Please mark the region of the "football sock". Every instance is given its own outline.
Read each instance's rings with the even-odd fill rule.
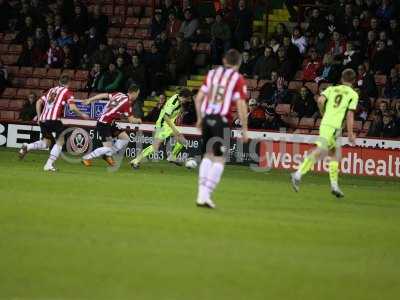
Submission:
[[[40,141],[37,141],[33,143],[27,145],[27,149],[28,151],[35,150],[42,150],[47,148],[47,144],[42,140],[38,140]]]
[[[112,148],[108,147],[101,147],[96,149],[87,155],[86,155],[82,158],[90,160],[104,155],[111,156],[112,154]]]
[[[114,154],[123,149],[125,149],[129,142],[129,140],[119,139],[115,142],[115,143],[112,148],[113,152],[112,154]]]
[[[338,187],[338,181],[339,169],[339,165],[338,161],[333,160],[329,162],[329,175],[332,188],[333,187]]]
[[[207,174],[207,177],[205,186],[207,190],[208,197],[209,199],[211,195],[220,181],[224,168],[224,164],[223,164],[219,162],[214,162],[211,168]]]
[[[52,166],[53,164],[58,158],[62,151],[62,146],[55,144],[52,148],[50,152],[50,154],[49,158],[46,163],[47,166]]]
[[[144,158],[148,157],[150,154],[154,153],[154,147],[151,145],[146,148],[137,156],[136,161],[139,162]]]
[[[298,171],[297,169],[295,176],[296,174],[297,179],[299,179],[304,175],[312,168],[316,161],[315,157],[313,154],[309,154],[311,155],[307,156],[299,167]]]
[[[198,193],[198,199],[201,200],[208,200],[209,195],[208,190],[206,186],[207,176],[208,172],[210,172],[212,165],[212,161],[208,158],[203,158],[200,164],[199,169]]]
[[[172,151],[172,157],[175,161],[177,157],[177,156],[181,151],[184,147],[183,143],[177,142],[174,147]]]

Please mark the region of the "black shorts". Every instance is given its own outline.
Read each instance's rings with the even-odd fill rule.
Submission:
[[[203,118],[202,125],[202,144],[203,149],[202,150],[203,154],[208,153],[212,153],[216,156],[223,156],[228,149],[227,148],[230,142],[231,133],[225,118],[218,115],[208,115]]]
[[[115,123],[108,124],[108,123],[97,122],[96,129],[99,135],[102,142],[106,142],[111,140],[113,138],[118,136],[122,131],[117,127]]]
[[[65,129],[63,123],[59,120],[48,120],[40,123],[40,127],[41,133],[43,137],[50,140],[54,143],[54,141],[58,139]],[[53,134],[53,133],[55,133],[55,140]]]

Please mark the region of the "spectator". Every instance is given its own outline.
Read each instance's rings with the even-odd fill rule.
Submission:
[[[221,58],[222,54],[229,50],[230,46],[231,34],[229,26],[223,20],[222,16],[219,14],[217,14],[215,20],[215,21],[211,27],[211,53],[214,64],[221,64]]]
[[[389,21],[392,17],[394,14],[394,10],[392,5],[390,2],[390,0],[382,0],[381,3],[376,12],[376,16],[382,20],[385,25],[389,23]]]
[[[274,34],[273,32],[272,37],[280,43],[283,43],[283,39],[284,37],[288,37],[290,35],[288,30],[285,24],[283,23],[278,23],[275,27]]]
[[[332,55],[328,54],[325,54],[323,58],[323,64],[322,66],[317,73],[319,75],[315,78],[315,82],[319,83],[324,82],[338,83],[340,75],[340,71],[337,66],[333,64],[333,59]]]
[[[93,12],[89,18],[89,26],[91,27],[95,27],[96,31],[98,34],[100,38],[104,38],[107,32],[108,24],[108,17],[102,14],[101,10],[99,5],[95,5],[93,11]]]
[[[15,39],[16,43],[21,43],[27,39],[29,37],[30,37],[34,36],[35,32],[35,25],[34,25],[32,17],[28,16],[26,16],[24,22],[24,24],[17,35]]]
[[[261,44],[260,38],[257,36],[253,36],[250,41],[250,47],[248,50],[250,54],[250,60],[255,63],[258,59],[259,58],[263,55],[265,47]]]
[[[127,48],[126,44],[122,43],[118,47],[116,55],[118,57],[122,57],[124,63],[127,63],[131,62],[131,55],[127,52]]]
[[[250,62],[250,55],[248,51],[244,51],[242,55],[242,63],[240,67],[240,73],[246,77],[252,77],[253,74],[254,64],[251,60]]]
[[[285,47],[288,58],[292,63],[295,70],[297,70],[301,64],[301,57],[300,52],[297,46],[292,43],[290,38],[288,37],[284,37],[283,42],[283,46]]]
[[[20,117],[22,121],[32,121],[37,116],[36,111],[36,94],[31,92],[25,101],[20,114]]]
[[[264,54],[263,56],[262,56],[257,60],[255,65],[253,75],[254,73],[254,79],[270,79],[271,77],[271,72],[277,68],[278,67],[277,60],[273,52],[272,48],[268,47],[265,47]]]
[[[316,49],[311,48],[309,52],[309,58],[305,59],[303,63],[303,81],[315,81],[316,78],[318,73],[322,66],[322,62],[320,58],[318,56],[315,50]]]
[[[101,67],[99,63],[95,63],[89,73],[89,75],[86,88],[90,92],[95,92],[99,91],[98,87],[100,79],[102,76]]]
[[[47,67],[54,68],[61,68],[64,64],[64,53],[62,49],[58,44],[56,40],[52,40],[50,43],[50,46],[46,54],[47,58],[46,59],[47,63]]]
[[[71,26],[72,31],[76,33],[80,36],[81,36],[85,33],[88,28],[88,25],[87,16],[83,10],[81,5],[76,5],[74,9],[74,16],[71,22]]]
[[[165,24],[163,20],[162,15],[160,10],[156,10],[153,18],[152,21],[150,29],[151,37],[153,40],[157,38],[165,28]]]
[[[47,40],[56,40],[56,35],[55,31],[54,26],[49,24],[46,29],[46,34]]]
[[[378,91],[373,74],[367,70],[365,65],[363,64],[362,64],[358,66],[357,73],[357,81],[356,86],[360,89],[362,98],[376,98],[378,95]]]
[[[321,14],[319,9],[318,8],[315,8],[312,10],[312,14],[308,23],[309,23],[309,25],[307,29],[309,31],[314,35],[318,32],[323,31],[321,32],[326,32],[327,30],[327,24],[326,20]]]
[[[114,60],[114,55],[111,49],[107,46],[105,42],[100,42],[100,46],[98,50],[93,53],[92,58],[92,62],[95,63],[100,63],[103,69],[104,68],[109,68],[110,62],[111,64]]]
[[[34,44],[43,52],[44,52],[48,49],[49,45],[49,40],[41,27],[37,27],[35,31],[34,40]]]
[[[41,51],[40,48],[35,45],[32,37],[28,37],[24,45],[23,50],[20,55],[17,64],[19,65],[17,66],[34,67],[39,67],[43,66],[44,58],[44,52]]]
[[[170,75],[173,82],[174,82],[178,79],[183,75],[188,75],[191,70],[192,59],[193,55],[193,51],[191,46],[188,42],[183,39],[183,34],[179,34],[176,40],[176,46],[173,45],[168,56],[169,70]]]
[[[64,56],[64,64],[63,68],[66,69],[72,69],[76,68],[79,62],[77,57],[76,57],[74,52],[72,51],[70,46],[69,45],[65,45],[63,48]]]
[[[391,19],[390,22],[388,33],[389,38],[392,40],[393,40],[395,47],[398,48],[400,47],[400,29],[398,25],[398,21],[395,19]]]
[[[163,12],[163,18],[165,22],[168,18],[169,21],[172,14],[175,18],[180,14],[180,10],[175,4],[174,6],[173,0],[165,0],[161,8],[162,14]]]
[[[59,38],[61,34],[61,30],[63,26],[63,21],[61,15],[56,15],[54,21],[54,38],[58,39]]]
[[[373,31],[368,31],[367,36],[367,38],[363,45],[363,48],[365,51],[366,56],[364,56],[370,60],[371,60],[376,50],[376,33]]]
[[[199,22],[197,18],[194,17],[192,12],[190,9],[186,9],[184,13],[184,18],[185,18],[180,28],[180,33],[183,33],[184,37],[186,40],[190,40],[192,38],[196,31],[199,26]]]
[[[342,38],[339,32],[335,31],[332,34],[332,38],[330,43],[328,45],[327,49],[327,53],[329,53],[334,56],[334,57],[343,55],[346,50],[346,44],[344,40]]]
[[[355,17],[354,19],[353,17],[351,29],[348,31],[347,36],[347,37],[349,41],[353,41],[357,46],[361,46],[365,38],[365,34],[364,30],[360,27],[360,19],[357,17]]]
[[[236,23],[233,31],[235,43],[237,48],[241,50],[245,41],[249,41],[252,34],[252,25],[253,15],[250,9],[246,8],[246,2],[243,0],[239,0],[238,4],[238,8],[235,15],[236,19]]]
[[[390,75],[387,79],[384,89],[384,94],[385,98],[394,99],[400,99],[400,80],[398,72],[396,68],[392,68],[390,72]]]
[[[142,63],[137,55],[133,55],[131,60],[132,64],[127,67],[125,71],[125,75],[127,79],[125,88],[129,87],[131,83],[135,82],[135,83],[139,85],[142,95],[147,95],[146,73],[146,69],[143,63]]]
[[[61,31],[60,36],[57,40],[57,42],[60,47],[64,47],[65,45],[69,45],[73,44],[73,40],[71,35],[69,33],[66,28],[62,28]]]
[[[129,63],[125,61],[123,56],[117,56],[115,63],[116,67],[116,69],[120,71],[122,74],[122,78],[120,82],[120,87],[124,92],[127,90],[126,79],[127,81],[126,70],[126,63]]]
[[[326,53],[328,45],[328,40],[325,33],[321,31],[320,31],[316,37],[315,39],[314,46],[315,50],[316,50],[318,55],[321,56],[322,56]]]
[[[166,31],[163,31],[156,40],[155,42],[157,47],[162,55],[163,55],[164,59],[167,57],[171,46],[171,43],[169,39],[168,38]]]
[[[180,20],[176,18],[176,17],[175,13],[171,12],[170,12],[168,17],[168,21],[166,27],[167,34],[169,38],[176,38],[178,33],[179,33],[181,26],[182,25]]]
[[[110,63],[108,67],[108,70],[103,74],[102,75],[99,81],[98,87],[98,91],[103,92],[114,92],[119,90],[121,82],[123,78],[123,76],[121,72],[117,69],[115,64],[114,63]]]
[[[8,83],[8,71],[6,67],[6,66],[3,65],[3,62],[0,57],[0,92],[1,94],[7,85]]]
[[[284,47],[280,47],[277,52],[278,62],[278,66],[277,71],[280,76],[283,76],[286,81],[290,81],[293,79],[294,71],[292,63],[288,58],[286,54],[286,51]]]
[[[265,111],[265,118],[261,126],[262,129],[267,130],[271,130],[278,131],[281,127],[285,126],[284,125],[279,115],[278,116],[272,108],[267,108]]]
[[[160,94],[159,96],[159,100],[156,106],[144,117],[144,121],[149,122],[155,123],[157,120],[161,111],[162,107],[163,107],[165,102],[166,102],[166,98],[165,94]]]
[[[385,43],[382,41],[378,41],[377,44],[376,52],[371,61],[372,65],[371,64],[372,69],[375,73],[382,74],[389,74],[390,70],[394,67],[397,61],[396,55],[394,53],[387,49]]]
[[[398,136],[399,136],[399,129],[396,125],[395,118],[394,120],[393,113],[390,111],[386,111],[383,115],[382,122],[383,126],[382,127],[382,135],[380,135],[384,138],[394,138]]]
[[[195,124],[197,120],[195,106],[192,96],[182,103],[182,112],[180,116],[179,115],[181,125],[191,125]]]
[[[0,32],[4,32],[8,29],[9,21],[16,18],[16,12],[15,10],[9,3],[9,1],[3,0],[1,0],[0,3]]]
[[[292,106],[292,115],[301,118],[306,117],[310,118],[311,117],[315,117],[318,112],[318,108],[313,94],[307,87],[303,86],[302,88],[301,86],[300,92],[295,94],[293,97],[292,103],[291,108]]]
[[[356,71],[358,66],[362,63],[362,58],[358,50],[354,45],[352,42],[348,42],[347,45],[347,49],[344,53],[343,66],[345,68],[350,68]]]
[[[163,89],[165,81],[165,63],[164,58],[160,52],[155,44],[154,43],[151,47],[151,52],[149,53],[149,57],[147,65],[147,70],[149,75],[150,83],[150,88],[155,94],[159,93]]]
[[[271,37],[271,39],[269,41],[269,45],[272,49],[274,53],[278,53],[277,52],[281,45],[280,44],[275,38]]]
[[[148,57],[148,53],[147,52],[144,48],[144,45],[142,41],[139,41],[136,45],[135,52],[134,52],[136,56],[138,56],[139,59],[142,64],[147,64]]]
[[[292,36],[292,42],[298,49],[300,53],[300,54],[304,54],[306,52],[307,44],[306,38],[304,36],[301,31],[300,27],[296,27],[293,29]]]
[[[289,93],[287,88],[286,83],[283,77],[279,77],[277,71],[271,71],[271,81],[264,84],[260,89],[259,102],[261,106],[265,107],[270,106],[274,107],[280,103],[287,103],[290,101],[289,97]]]
[[[258,104],[256,99],[253,98],[249,100],[249,104],[248,123],[248,128],[251,129],[260,129],[262,126],[265,118],[265,114],[264,109],[261,108]]]
[[[100,38],[98,35],[95,27],[91,27],[87,33],[84,39],[85,39],[85,44],[86,54],[90,55],[94,53],[98,48],[101,43]],[[106,42],[102,42],[104,46],[105,43]]]

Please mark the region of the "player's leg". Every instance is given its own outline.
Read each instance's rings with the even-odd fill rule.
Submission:
[[[136,158],[130,161],[130,165],[134,168],[138,168],[142,160],[146,158],[152,154],[158,151],[161,145],[165,140],[167,138],[171,135],[172,131],[171,133],[166,127],[162,127],[160,128],[156,128],[152,145],[149,146],[142,150],[140,154],[138,154]]]
[[[106,160],[108,164],[112,166],[114,165],[114,161],[112,160],[111,156],[113,152],[112,147],[112,140],[111,125],[109,124],[105,124],[98,122],[96,128],[99,134],[102,141],[103,146],[96,149],[82,158],[82,163],[86,166],[91,166],[92,162],[92,160],[96,158],[105,156],[109,158],[110,158],[110,162]]]
[[[113,148],[113,154],[122,153],[124,152],[129,142],[129,138],[128,134],[124,131],[123,131],[118,134],[117,139],[113,145],[112,150]]]
[[[54,133],[55,131],[55,141],[56,141],[51,149],[49,157],[44,167],[44,171],[56,171],[56,169],[54,165],[55,162],[59,157],[62,151],[62,148],[64,144],[64,139],[65,137],[63,133],[64,129],[64,127],[61,121],[49,121],[49,126]]]
[[[175,145],[174,146],[170,155],[167,159],[169,162],[173,162],[175,163],[177,162],[177,158],[180,152],[184,149],[186,144],[187,144],[187,140],[181,135],[179,135],[175,137],[177,140]]]
[[[329,152],[330,159],[329,166],[329,175],[331,187],[331,190],[332,194],[338,198],[344,197],[344,195],[340,188],[338,184],[339,170],[339,153],[337,153],[336,148],[332,148]]]
[[[34,150],[43,150],[48,148],[52,144],[55,142],[51,131],[46,127],[44,123],[40,123],[40,127],[42,138],[42,139],[32,143],[24,143],[18,153],[19,158],[22,159],[26,156],[29,151]]]

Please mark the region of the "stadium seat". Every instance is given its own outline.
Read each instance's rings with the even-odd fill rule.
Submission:
[[[5,110],[7,109],[9,105],[9,101],[11,100],[8,99],[0,99],[0,108],[1,110]]]
[[[138,39],[146,39],[150,37],[149,31],[146,29],[140,29],[136,30],[134,37]]]
[[[12,42],[15,38],[16,37],[16,33],[6,33],[3,38],[3,42],[8,43],[8,44]]]
[[[105,5],[102,7],[102,11],[105,15],[109,16],[112,16],[113,14],[113,6],[111,5]]]
[[[31,88],[38,88],[39,86],[39,78],[28,78],[26,81],[25,86]]]
[[[311,131],[310,130],[306,129],[301,129],[297,128],[293,133],[296,134],[307,134]]]
[[[321,119],[318,119],[315,121],[314,128],[319,129],[319,127],[321,123]]]
[[[303,82],[301,81],[290,81],[288,87],[288,89],[293,91],[297,91],[303,86]]]
[[[295,81],[298,81],[303,79],[303,71],[299,70],[301,71],[297,71],[294,78]]]
[[[257,88],[258,90],[262,88],[266,83],[270,83],[272,81],[268,80],[259,80],[257,86]]]
[[[122,28],[120,33],[120,37],[131,38],[135,35],[135,29],[133,28]]]
[[[1,55],[1,59],[5,65],[16,65],[18,60],[18,55],[6,54],[8,55]]]
[[[205,53],[210,53],[211,50],[210,45],[209,43],[200,43],[197,45],[196,52]]]
[[[2,96],[2,98],[6,98],[10,99],[15,98],[17,93],[17,89],[15,88],[7,88],[3,91]]]
[[[319,135],[319,130],[317,129],[313,129],[315,130],[311,130],[310,133],[310,134],[315,135]]]
[[[313,129],[314,128],[315,120],[314,118],[307,118],[303,117],[303,119],[302,117],[299,123],[299,128],[309,129]]]
[[[107,36],[112,38],[115,37],[119,37],[120,35],[120,28],[111,27],[108,29]]]
[[[63,71],[62,69],[61,75],[68,75],[70,79],[73,79],[75,76],[75,70],[69,69],[64,69]]]
[[[318,93],[318,84],[314,82],[306,82],[305,85],[314,95]]]
[[[31,67],[22,67],[19,69],[18,76],[21,77],[26,77],[24,78],[32,77],[33,72],[33,68]]]
[[[47,72],[46,77],[48,78],[57,79],[59,78],[61,74],[61,70],[59,69],[49,69]]]
[[[21,88],[17,90],[17,93],[16,98],[21,99],[26,99],[31,92],[31,90],[29,89]]]
[[[144,15],[147,17],[152,17],[153,13],[153,8],[151,7],[146,7],[145,10]]]
[[[149,28],[151,24],[151,18],[145,17],[146,18],[141,18],[140,21],[139,26],[142,28]]]
[[[276,113],[282,115],[286,115],[290,113],[290,104],[278,104],[275,109]]]
[[[124,21],[122,16],[113,16],[110,18],[110,22],[111,26],[120,27],[125,23],[122,21]],[[109,29],[111,29],[110,27]]]
[[[77,70],[74,77],[75,80],[84,81],[86,82],[88,80],[89,72],[85,70]]]
[[[11,54],[15,54],[20,55],[23,49],[22,45],[15,44],[11,44],[8,49],[8,52]]]
[[[126,9],[125,6],[115,6],[113,15],[117,15],[124,16],[125,14]]]
[[[82,89],[82,85],[81,81],[71,81],[69,86],[71,90],[76,91],[78,91]]]
[[[19,114],[15,114],[15,112],[13,111],[0,111],[0,119],[5,120],[16,120],[16,117],[19,117]]]
[[[371,121],[365,121],[365,123],[363,125],[362,130],[368,131],[370,127],[371,123]]]
[[[20,100],[14,99],[16,100],[10,100],[9,103],[9,110],[21,110],[23,108],[25,101],[26,100]]]
[[[7,44],[0,44],[0,54],[7,54],[8,52],[9,45]]]
[[[18,76],[19,72],[19,66],[8,66],[7,69],[10,76]]]
[[[11,83],[13,87],[24,87],[26,83],[27,79],[25,78],[17,77],[15,77],[11,79]]]
[[[260,94],[260,92],[258,91],[251,91],[250,96],[251,98],[258,99]]]
[[[284,116],[283,115],[282,120],[289,126],[287,127],[293,128],[297,128],[299,122],[299,118],[296,117]]]
[[[136,48],[137,40],[128,40],[127,44],[127,48],[131,50],[134,50]]]
[[[88,97],[88,93],[86,92],[78,92],[74,93],[74,95],[75,99],[82,100],[87,99]]]
[[[42,89],[48,89],[53,87],[54,85],[54,80],[52,79],[40,79],[39,83],[39,87]]]
[[[36,78],[45,78],[47,75],[47,69],[45,68],[35,68],[33,72],[32,76]]]
[[[128,7],[126,11],[126,16],[128,17],[132,17],[134,14],[133,7]]]

